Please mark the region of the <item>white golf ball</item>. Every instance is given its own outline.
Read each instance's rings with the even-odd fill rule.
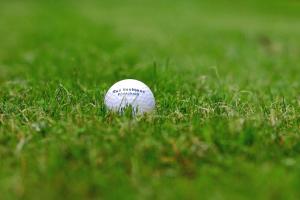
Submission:
[[[149,87],[140,81],[131,79],[127,79],[118,82],[113,85],[108,91],[105,96],[104,102],[107,108],[110,110],[121,113],[126,107],[131,106],[133,110],[134,114],[141,114],[150,112],[154,109],[155,105],[155,99],[153,94]]]

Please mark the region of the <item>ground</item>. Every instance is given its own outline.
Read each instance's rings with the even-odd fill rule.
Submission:
[[[300,192],[300,78],[300,2],[296,0],[276,1],[238,1],[214,0],[198,1],[194,0],[184,1],[175,0],[155,1],[145,0],[105,1],[33,1],[0,1],[0,199],[231,199],[298,199]],[[108,112],[103,104],[104,94],[115,81],[131,78],[143,81],[152,89],[156,99],[156,111],[146,116],[132,117],[128,114],[121,116]]]

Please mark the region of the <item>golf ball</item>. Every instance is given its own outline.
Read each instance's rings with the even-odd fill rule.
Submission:
[[[124,109],[130,106],[132,107],[134,114],[141,114],[150,112],[154,109],[155,105],[155,99],[153,94],[149,87],[140,81],[132,79],[126,79],[118,82],[113,85],[108,91],[105,96],[104,103],[108,109],[113,111],[122,113]]]

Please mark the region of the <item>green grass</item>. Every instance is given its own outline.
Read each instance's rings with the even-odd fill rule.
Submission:
[[[0,199],[298,199],[300,192],[300,78],[300,2],[296,0],[278,1],[227,1],[223,0],[191,1],[168,0],[162,1],[139,0],[116,1],[23,1],[0,1]],[[143,81],[152,88],[157,101],[156,112],[150,115],[136,118],[117,116],[106,111],[103,102],[104,93],[115,81],[131,78]]]

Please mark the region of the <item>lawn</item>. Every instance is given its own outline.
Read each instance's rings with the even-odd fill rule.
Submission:
[[[296,0],[276,1],[261,0],[247,1],[206,0],[202,1],[192,0],[182,1],[176,0],[150,1],[126,0],[80,1],[76,0],[46,1],[2,0],[0,4],[0,199],[161,199],[285,199],[298,199],[300,195],[300,68],[300,2]],[[108,112],[103,103],[104,94],[113,83],[126,78],[140,79],[151,88],[156,98],[156,111],[146,116],[133,117],[129,115],[121,116]]]

